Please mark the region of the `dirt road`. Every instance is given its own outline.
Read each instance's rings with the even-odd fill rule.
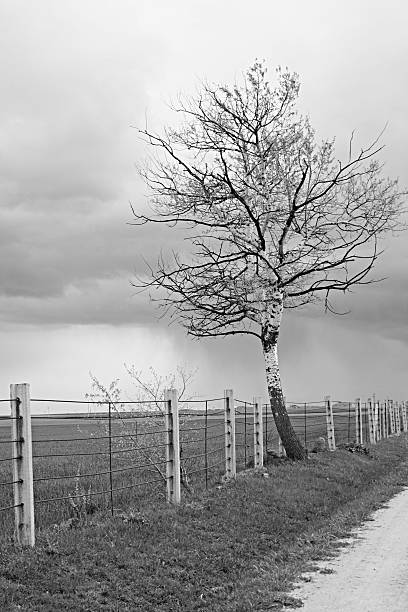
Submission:
[[[304,601],[303,612],[408,612],[408,488],[391,499],[386,507],[379,510],[372,515],[372,519],[356,532],[357,539],[341,552],[338,558],[318,564],[321,571],[330,573],[312,573],[304,576],[309,582],[302,581],[291,595]]]

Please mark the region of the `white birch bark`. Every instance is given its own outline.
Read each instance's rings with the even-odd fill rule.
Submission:
[[[283,293],[276,289],[268,293],[264,292],[261,324],[262,330],[262,341],[265,364],[267,384],[271,403],[271,407],[278,432],[288,457],[294,459],[301,459],[306,456],[306,452],[300,443],[294,431],[285,407],[281,384],[278,354],[278,340],[283,311]]]

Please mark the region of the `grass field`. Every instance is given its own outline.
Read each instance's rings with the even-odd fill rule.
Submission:
[[[110,424],[106,413],[97,418],[71,415],[32,417],[35,513],[37,528],[42,528],[77,516],[78,512],[92,513],[96,511],[121,512],[133,505],[146,507],[165,500],[165,424],[162,415],[146,417],[132,413],[113,414]],[[206,417],[204,412],[186,411],[180,415],[180,439],[182,455],[183,481],[182,495],[188,497],[220,481],[225,466],[224,435],[224,417],[222,407],[212,406]],[[237,470],[253,465],[253,412],[250,404],[240,403],[236,409],[236,438]],[[303,442],[310,445],[318,437],[325,434],[325,415],[322,406],[301,406],[291,409],[291,417],[295,430]],[[0,421],[0,484],[13,482],[11,461],[4,461],[10,454],[10,421]],[[264,450],[278,450],[278,436],[269,410],[264,413]],[[336,429],[338,441],[350,438],[353,414],[346,408],[336,414]],[[9,538],[13,532],[14,510],[0,511],[0,538]],[[0,508],[13,505],[12,484],[0,486],[1,498]]]
[[[82,497],[76,499],[76,503],[87,503],[89,512],[97,510],[111,510],[111,487],[113,490],[113,507],[117,510],[124,510],[131,504],[153,504],[165,497],[165,432],[164,419],[158,416],[153,419],[122,420],[112,419],[110,433],[107,420],[79,419],[32,418],[34,488],[36,525],[42,527],[65,520],[75,515],[75,509],[68,496],[84,493]],[[195,428],[202,426],[200,421],[190,417],[182,422],[180,438],[183,450],[183,464],[189,479],[191,492],[197,485],[201,488],[205,479],[204,457],[196,457],[193,462],[188,457],[204,453],[204,439]],[[207,468],[208,485],[219,479],[223,469],[224,459],[223,437],[224,433],[223,421],[213,416],[207,432]],[[4,535],[10,534],[13,527],[13,510],[0,513],[0,526]],[[0,466],[0,482],[9,482],[13,480],[10,461],[1,461]],[[13,504],[12,485],[2,487],[1,507]],[[0,442],[10,440],[10,428],[4,425],[0,430]],[[10,455],[10,444],[0,443],[0,460]],[[45,501],[55,497],[55,501]]]
[[[128,507],[126,515],[112,517],[96,513],[73,527],[65,524],[40,530],[35,550],[21,551],[6,543],[0,548],[0,609],[43,612],[59,609],[70,611],[118,611],[163,612],[205,610],[213,612],[243,612],[280,609],[289,601],[285,594],[298,574],[316,560],[334,552],[338,537],[343,537],[372,511],[408,482],[407,434],[377,443],[368,455],[341,450],[310,455],[310,460],[295,463],[285,460],[276,460],[267,466],[268,478],[251,470],[242,472],[235,481],[185,498],[180,508],[172,508],[160,501],[145,507],[138,505],[138,500]]]

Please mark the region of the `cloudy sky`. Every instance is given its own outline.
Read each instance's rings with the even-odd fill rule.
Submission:
[[[201,78],[231,83],[257,58],[264,58],[272,71],[279,64],[299,73],[302,84],[300,104],[321,136],[335,137],[342,152],[353,129],[360,144],[366,143],[387,124],[382,157],[387,175],[399,176],[402,188],[408,186],[408,174],[405,149],[408,142],[406,103],[408,95],[406,3],[401,0],[378,1],[322,0],[279,2],[273,0],[173,1],[41,0],[0,0],[0,397],[7,397],[9,382],[30,382],[34,397],[82,398],[89,389],[89,371],[106,383],[118,376],[126,387],[124,361],[141,369],[153,366],[165,374],[184,362],[199,369],[194,386],[197,394],[218,394],[232,386],[240,397],[265,394],[262,355],[255,339],[196,341],[186,338],[184,332],[159,320],[146,295],[135,295],[130,282],[143,268],[143,257],[153,259],[161,245],[169,245],[172,238],[156,228],[142,231],[128,224],[132,219],[129,201],[139,210],[146,204],[145,191],[134,168],[147,153],[135,130],[146,122],[158,127],[173,120],[167,104],[180,92],[194,93]],[[316,400],[328,394],[341,400],[372,394],[406,399],[408,362],[408,236],[389,239],[378,273],[389,278],[381,284],[359,289],[347,300],[348,316],[327,315],[318,307],[288,313],[283,328],[280,354],[285,395],[291,400]]]

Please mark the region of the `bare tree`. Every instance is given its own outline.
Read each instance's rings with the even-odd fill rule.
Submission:
[[[381,252],[377,242],[384,233],[398,228],[404,194],[398,191],[397,181],[382,177],[382,166],[375,156],[381,149],[377,141],[353,154],[353,136],[350,140],[348,160],[342,162],[335,159],[334,140],[317,142],[308,118],[300,116],[295,109],[299,88],[298,76],[278,69],[276,88],[268,83],[264,63],[256,62],[244,76],[242,84],[215,87],[205,82],[196,98],[181,101],[175,109],[185,120],[177,129],[166,129],[161,136],[145,129],[140,132],[151,147],[152,155],[141,173],[151,191],[151,216],[134,213],[136,225],[160,223],[185,229],[192,251],[182,256],[174,252],[167,261],[161,255],[155,267],[149,266],[149,277],[138,282],[138,286],[159,290],[156,298],[165,312],[184,326],[192,336],[202,337],[247,334],[259,338],[263,350],[270,401],[277,428],[288,456],[295,459],[304,458],[305,451],[294,433],[283,401],[277,349],[283,310],[320,300],[331,310],[330,295],[336,291],[346,292],[353,286],[373,282],[370,273]]]

